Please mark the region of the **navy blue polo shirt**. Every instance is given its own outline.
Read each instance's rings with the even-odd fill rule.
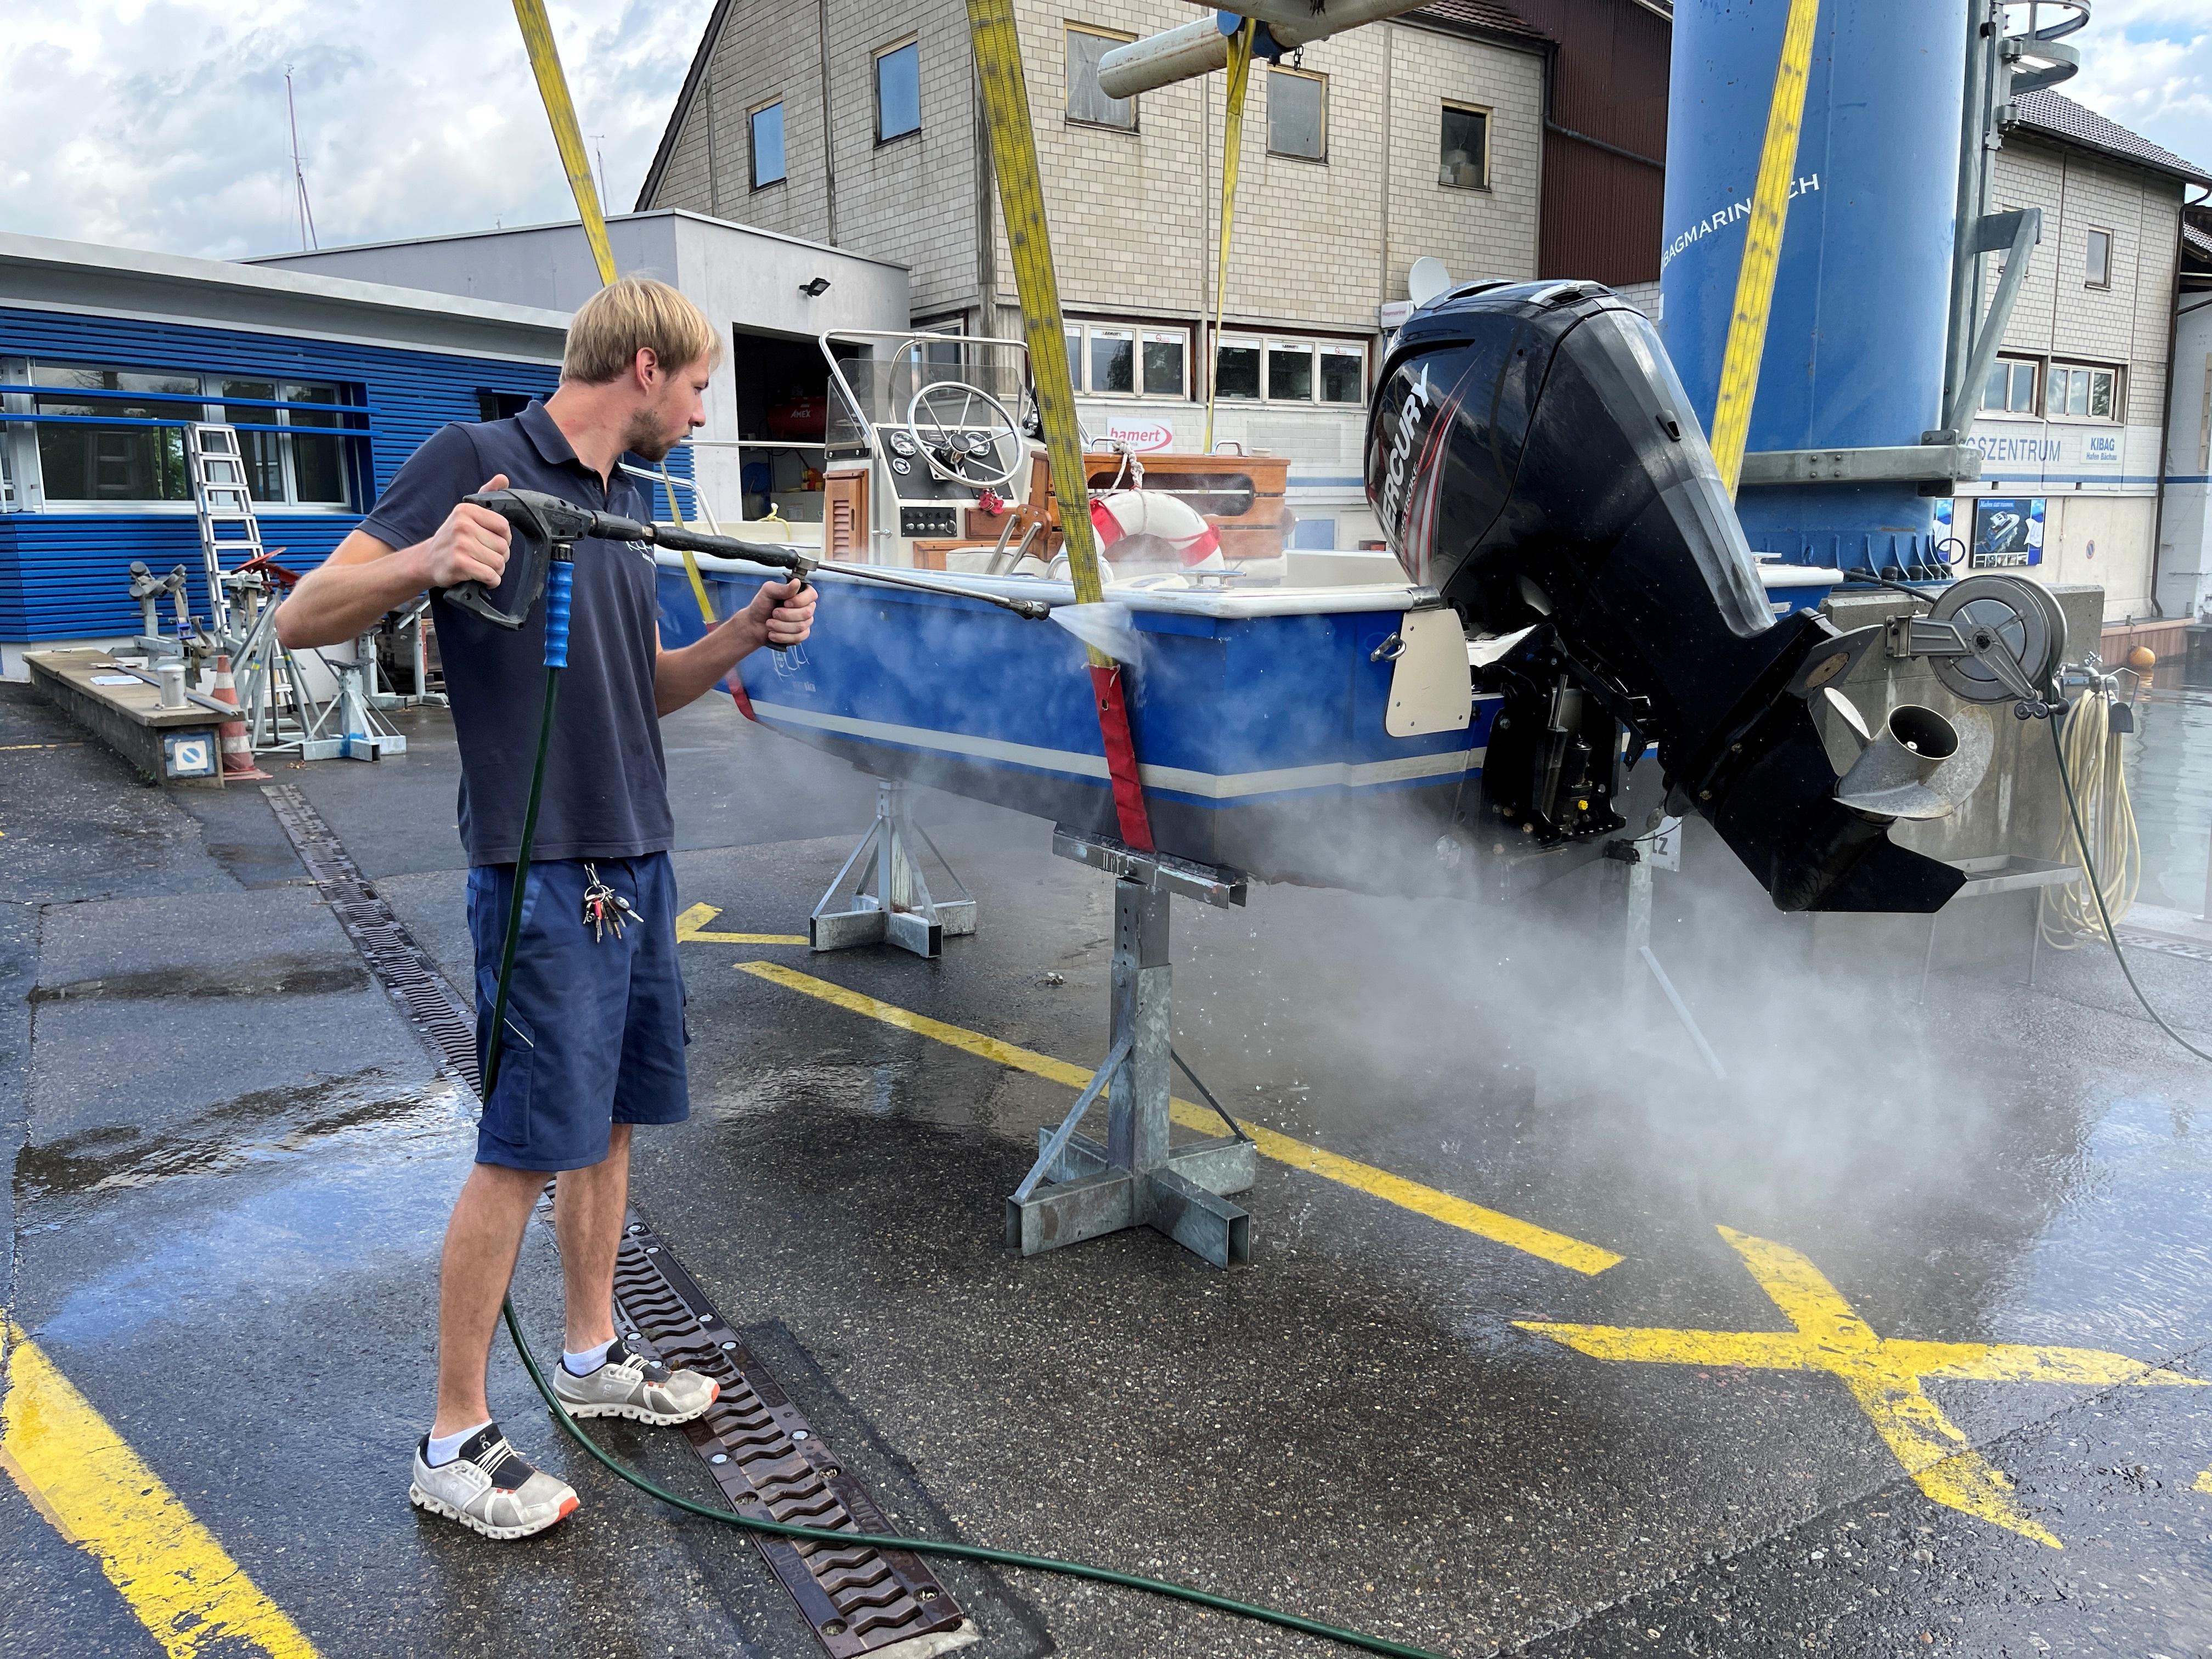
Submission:
[[[567,669],[562,673],[533,860],[622,859],[668,850],[674,838],[653,687],[657,640],[656,570],[646,544],[588,539],[574,544],[574,605]],[[458,826],[471,866],[513,864],[518,856],[545,682],[542,600],[518,630],[508,631],[434,596],[432,609],[462,763]],[[643,520],[650,511],[636,485],[617,471],[611,489],[580,461],[542,403],[533,402],[515,417],[441,428],[404,465],[360,527],[397,550],[426,542],[460,501],[502,472],[513,487],[543,491],[580,507]],[[496,608],[512,613],[520,559],[511,556],[507,577],[493,598]]]

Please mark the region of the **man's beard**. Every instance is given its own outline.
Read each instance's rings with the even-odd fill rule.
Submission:
[[[623,447],[626,453],[633,453],[647,462],[656,464],[663,460],[678,440],[665,436],[661,428],[651,415],[641,413],[634,416],[625,432]]]

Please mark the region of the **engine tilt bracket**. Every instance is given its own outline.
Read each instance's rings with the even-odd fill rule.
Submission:
[[[1137,1225],[1150,1225],[1220,1267],[1246,1265],[1249,1260],[1249,1218],[1224,1196],[1249,1189],[1257,1174],[1255,1146],[1241,1132],[1171,1148],[1170,904],[1176,892],[1225,908],[1244,903],[1246,883],[1239,873],[1130,848],[1117,841],[1060,826],[1054,832],[1054,852],[1115,874],[1115,930],[1111,977],[1111,1024],[1108,1057],[1056,1128],[1039,1130],[1039,1157],[1006,1204],[1006,1243],[1025,1256]],[[1077,1125],[1101,1093],[1108,1095],[1108,1136],[1103,1144],[1079,1133]]]

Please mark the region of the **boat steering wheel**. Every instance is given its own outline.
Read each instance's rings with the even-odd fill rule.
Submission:
[[[1024,447],[1018,424],[1000,403],[988,392],[961,380],[940,380],[917,389],[907,410],[906,430],[919,447],[933,474],[949,482],[981,490],[1008,484],[1020,464]],[[1010,451],[1013,459],[994,470],[999,459]],[[982,416],[982,426],[971,423],[971,416]]]

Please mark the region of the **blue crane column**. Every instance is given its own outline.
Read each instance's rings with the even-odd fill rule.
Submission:
[[[1852,449],[1915,445],[1940,422],[1964,79],[1965,0],[1822,0],[1808,78],[1803,121],[1747,446],[1749,452]],[[1789,0],[1680,0],[1674,9],[1662,276],[1663,337],[1702,423],[1711,431]],[[1934,504],[1908,483],[1744,486],[1737,507],[1750,546],[1797,562],[1879,568],[1929,561]]]

